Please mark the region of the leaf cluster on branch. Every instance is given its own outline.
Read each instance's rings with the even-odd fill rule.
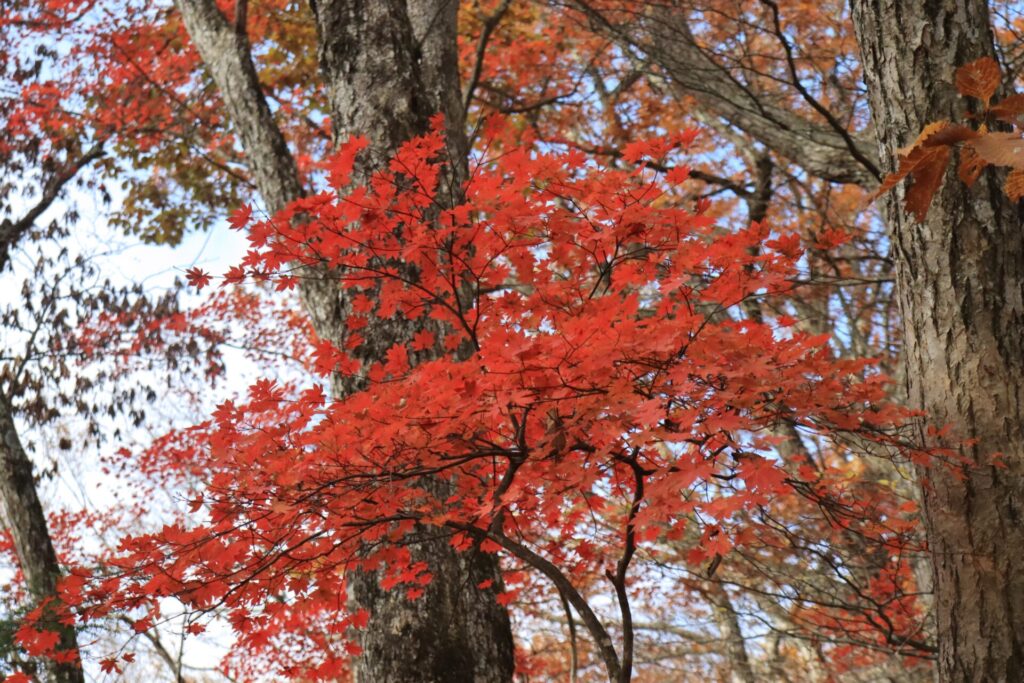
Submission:
[[[234,214],[234,227],[249,231],[250,252],[222,278],[227,285],[250,278],[290,289],[304,277],[332,277],[353,311],[341,344],[316,343],[312,365],[322,376],[358,375],[363,390],[329,402],[320,383],[306,389],[262,379],[251,386],[246,401],[227,401],[186,439],[208,473],[204,491],[192,502],[193,522],[124,540],[121,554],[100,571],[78,570],[62,583],[61,598],[88,620],[122,608],[145,610],[135,627],[143,632],[160,619],[159,600],[173,596],[198,610],[226,609],[246,648],[277,651],[276,663],[287,675],[328,680],[344,671],[366,613],[345,613],[346,575],[354,569],[383,570],[382,587],[416,599],[431,580],[429,565],[411,560],[410,546],[439,534],[464,553],[504,553],[550,582],[578,615],[609,678],[627,681],[634,655],[631,601],[639,564],[669,558],[683,546],[686,561],[711,576],[730,553],[786,553],[793,530],[774,521],[773,512],[820,511],[826,527],[857,533],[885,556],[871,590],[886,603],[883,625],[853,610],[817,608],[819,626],[910,641],[920,617],[906,555],[915,543],[913,505],[882,494],[860,500],[842,468],[817,468],[779,457],[779,424],[825,438],[839,453],[873,448],[919,462],[935,456],[906,442],[899,428],[912,414],[885,401],[887,380],[868,360],[836,359],[825,336],[802,333],[787,319],[736,320],[728,313],[754,299],[788,297],[802,252],[798,237],[755,223],[743,231],[721,232],[702,201],[692,212],[664,199],[687,173],[660,174],[645,167],[693,140],[694,130],[635,144],[625,153],[639,165],[628,171],[596,166],[579,154],[506,149],[476,159],[460,204],[443,209],[445,145],[439,118],[431,134],[410,141],[364,185],[350,185],[351,171],[365,140],[351,139],[324,165],[332,187],[298,200],[277,214],[260,219],[246,206]],[[379,362],[364,364],[359,353],[367,317],[431,319],[414,337],[395,342]],[[611,595],[619,616],[612,622],[591,603],[595,592]],[[504,604],[516,599],[517,588],[486,583],[478,587]],[[309,643],[282,651],[288,632]],[[484,134],[497,139],[505,125],[494,119]],[[191,281],[204,287],[211,276],[197,270]],[[25,645],[47,646],[26,630]]]

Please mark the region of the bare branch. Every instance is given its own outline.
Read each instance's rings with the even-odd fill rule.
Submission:
[[[10,250],[33,225],[38,218],[52,205],[66,185],[83,169],[91,163],[104,155],[103,142],[98,142],[81,156],[68,164],[48,178],[44,184],[40,198],[20,219],[13,221],[6,219],[0,224],[0,271],[6,266]]]

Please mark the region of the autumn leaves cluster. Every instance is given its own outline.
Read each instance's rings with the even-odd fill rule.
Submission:
[[[946,120],[932,122],[922,130],[915,141],[900,153],[900,161],[897,170],[885,178],[875,196],[890,191],[906,178],[911,177],[905,191],[905,209],[920,221],[924,220],[935,194],[940,188],[954,150],[959,149],[957,176],[968,187],[972,186],[984,169],[989,166],[1009,168],[1004,184],[1004,191],[1014,202],[1024,198],[1024,141],[1018,132],[1005,129],[1020,125],[1020,118],[1024,111],[1024,95],[1012,94],[996,102],[992,102],[1002,83],[1002,73],[996,61],[987,56],[962,66],[956,71],[955,88],[962,97],[970,100],[962,124]]]
[[[879,585],[913,584],[903,553],[913,541],[912,504],[860,499],[844,470],[814,468],[778,458],[781,425],[838,443],[854,438],[905,457],[923,457],[897,429],[909,413],[885,403],[887,381],[868,361],[834,359],[827,338],[794,329],[792,319],[746,320],[731,316],[747,301],[788,297],[802,252],[797,237],[757,223],[738,231],[722,231],[700,203],[693,212],[666,199],[687,174],[684,164],[667,176],[647,167],[691,143],[693,131],[633,144],[627,153],[636,166],[624,170],[597,166],[574,153],[544,153],[500,145],[504,122],[495,119],[458,202],[452,206],[441,120],[427,136],[412,140],[365,184],[351,182],[364,140],[347,143],[323,166],[330,186],[269,217],[243,207],[232,218],[233,227],[248,232],[251,250],[219,284],[248,280],[301,289],[308,278],[332,278],[351,311],[342,343],[315,342],[312,363],[325,383],[340,375],[358,390],[331,402],[320,383],[304,389],[261,379],[243,402],[225,402],[181,444],[209,473],[203,493],[192,501],[193,523],[126,540],[121,557],[95,573],[80,571],[63,583],[62,599],[89,620],[126,607],[143,613],[136,626],[143,631],[160,618],[160,599],[173,596],[200,610],[225,609],[247,648],[272,649],[282,631],[302,630],[313,643],[294,658],[277,653],[292,673],[323,680],[344,672],[366,613],[345,614],[346,577],[351,570],[382,570],[382,585],[417,600],[432,577],[408,550],[418,537],[443,532],[464,553],[505,552],[513,561],[554,581],[571,575],[579,588],[572,605],[595,616],[590,633],[600,643],[602,623],[587,603],[584,586],[609,578],[628,593],[634,556],[654,562],[674,555],[665,548],[686,545],[685,561],[710,577],[733,548],[784,549],[789,541],[761,515],[774,509],[828,512],[824,528],[853,529],[893,556]],[[359,351],[380,334],[380,319],[420,319],[416,334],[395,337],[377,361]],[[478,587],[506,605],[530,579],[518,572]],[[911,598],[892,601],[890,618],[911,629],[918,607]],[[196,269],[189,278],[200,289],[211,282],[211,275]],[[852,618],[821,612],[819,623]]]

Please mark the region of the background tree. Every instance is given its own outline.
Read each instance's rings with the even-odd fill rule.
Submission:
[[[17,619],[34,606],[57,614],[55,586],[67,564],[96,560],[82,545],[82,537],[101,529],[128,528],[129,510],[69,510],[66,500],[41,501],[40,490],[53,479],[75,480],[93,450],[141,425],[157,394],[151,382],[158,367],[169,384],[194,363],[205,381],[216,375],[221,363],[201,333],[159,344],[144,335],[135,340],[134,357],[143,349],[158,350],[129,381],[99,357],[92,365],[80,363],[86,353],[76,337],[76,327],[91,318],[157,320],[177,313],[176,289],[148,298],[139,284],[116,284],[97,265],[104,255],[90,254],[76,234],[85,224],[78,204],[86,196],[108,207],[112,200],[105,180],[122,168],[111,151],[124,152],[126,139],[146,148],[146,137],[161,125],[153,107],[139,108],[130,87],[146,82],[134,60],[146,42],[118,45],[118,32],[96,31],[95,2],[38,4],[7,2],[0,17],[2,155],[5,180],[0,189],[0,271],[4,279],[0,332],[3,340],[0,356],[0,423],[3,429],[0,487],[5,539],[3,560],[6,588],[3,661],[25,659],[14,643]],[[83,677],[75,629],[52,616],[43,621],[58,632],[58,659],[20,662],[45,680],[82,681]],[[176,242],[182,236],[171,227],[152,231],[152,239]],[[85,72],[104,72],[111,80],[84,79]],[[60,35],[67,43],[55,47],[53,35]]]
[[[783,295],[799,252],[791,235],[770,240],[763,226],[721,235],[708,216],[662,205],[662,180],[620,171],[582,172],[572,157],[507,151],[491,169],[474,169],[466,189],[469,202],[436,214],[432,194],[447,187],[437,157],[445,143],[438,132],[404,145],[387,172],[375,173],[368,187],[318,193],[251,227],[252,248],[240,273],[294,287],[304,267],[325,263],[347,292],[361,298],[369,283],[385,293],[372,307],[358,298],[352,323],[361,330],[370,311],[386,317],[425,309],[449,331],[444,345],[456,349],[468,341],[476,353],[460,362],[442,358],[411,366],[410,356],[443,342],[429,330],[388,348],[383,360],[367,368],[368,387],[326,406],[320,386],[299,392],[262,379],[251,387],[247,403],[222,403],[212,423],[197,427],[195,450],[209,453],[211,480],[194,507],[208,509],[209,523],[173,526],[125,542],[131,553],[94,578],[77,573],[63,597],[92,615],[127,606],[149,605],[148,622],[158,618],[158,597],[174,595],[201,610],[223,604],[243,638],[259,648],[323,607],[334,611],[353,569],[384,566],[382,587],[414,600],[435,580],[410,549],[418,542],[409,532],[442,534],[466,555],[502,550],[549,580],[577,615],[607,679],[633,680],[635,563],[680,564],[654,541],[686,543],[686,563],[702,565],[709,577],[732,549],[786,547],[785,528],[771,525],[773,510],[803,500],[825,511],[834,527],[857,534],[885,557],[871,591],[886,604],[886,629],[839,604],[822,612],[914,649],[917,615],[912,594],[892,596],[912,582],[905,556],[910,508],[878,490],[859,503],[841,469],[785,468],[767,457],[773,443],[759,434],[783,419],[849,450],[843,439],[859,436],[905,457],[923,456],[898,436],[903,412],[883,402],[885,381],[860,361],[839,361],[824,351],[825,339],[804,333],[780,334],[787,322],[737,323],[722,313],[761,293]],[[345,672],[345,630],[366,625],[366,613],[335,614],[306,648],[284,660],[284,672],[297,677],[331,678]],[[364,367],[346,349],[320,344],[316,368],[356,376]],[[342,147],[329,169],[335,188],[347,187],[355,155],[365,139]],[[612,600],[619,615],[612,627],[583,591]],[[663,156],[677,138],[637,144],[635,153]],[[398,249],[405,257],[400,265],[382,258]],[[210,277],[197,272],[192,279],[202,288]],[[295,601],[270,602],[283,590]],[[457,272],[473,283],[467,293]],[[252,220],[243,208],[238,223]]]

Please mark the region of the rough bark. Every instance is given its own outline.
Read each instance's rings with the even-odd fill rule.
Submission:
[[[325,81],[335,141],[340,142],[352,135],[365,135],[370,144],[357,160],[356,179],[365,180],[372,171],[386,167],[394,151],[407,140],[428,131],[431,118],[438,113],[445,115],[448,150],[451,164],[443,180],[439,203],[456,203],[466,171],[467,145],[459,85],[455,29],[457,0],[420,0],[416,2],[368,0],[320,1],[316,7],[319,64]],[[364,342],[351,353],[367,367],[379,360],[392,344],[409,341],[418,330],[437,325],[425,318],[413,321],[399,315],[393,318],[371,318],[360,334]],[[345,321],[350,312],[343,300],[325,315],[313,314],[322,320],[318,332],[343,347],[346,341]],[[359,389],[365,380],[358,374],[334,379],[334,393],[341,397]],[[318,308],[327,303],[318,297],[309,308]],[[414,360],[421,361],[431,354],[418,353]]]
[[[905,340],[907,390],[911,401],[928,412],[932,425],[953,425],[957,435],[975,444],[960,451],[972,466],[957,469],[934,466],[922,473],[924,511],[934,566],[935,609],[939,636],[939,676],[944,681],[1024,681],[1024,407],[1024,237],[1019,210],[1000,191],[1001,173],[988,170],[970,190],[950,172],[921,225],[901,209],[899,195],[888,198],[884,208],[892,239]],[[964,105],[953,86],[955,68],[979,57],[994,55],[987,3],[982,0],[931,0],[925,3],[896,0],[852,0],[852,7],[881,157],[891,171],[899,147],[910,142],[927,122],[961,117]],[[1002,452],[1005,467],[997,467],[991,457]]]
[[[244,32],[237,30],[222,14],[213,0],[179,0],[177,4],[187,30],[206,67],[218,87],[231,121],[245,151],[248,168],[268,210],[277,211],[302,195],[303,191],[295,162],[264,96],[251,58],[249,42]]]
[[[12,407],[6,395],[0,392],[0,500],[3,506],[4,517],[12,537],[16,554],[30,594],[37,603],[56,597],[57,582],[62,574],[48,531],[45,517],[35,486],[32,463],[23,447],[14,421]],[[56,683],[84,683],[80,662],[62,664],[50,663],[46,666],[48,679]],[[46,625],[59,631],[61,637],[58,648],[63,651],[78,651],[74,628],[50,621]]]
[[[316,8],[320,64],[327,88],[335,137],[341,139],[351,134],[366,134],[370,143],[362,164],[364,173],[383,166],[400,143],[427,131],[432,115],[444,114],[451,167],[447,180],[449,201],[456,201],[465,170],[467,147],[458,77],[456,33],[457,2],[453,0],[320,0]],[[356,659],[354,671],[356,681],[437,681],[511,681],[513,667],[511,630],[506,611],[498,605],[490,591],[482,592],[475,588],[481,581],[501,579],[494,557],[478,553],[463,556],[452,549],[446,536],[421,529],[413,554],[429,563],[436,576],[420,600],[412,604],[398,592],[381,590],[375,574],[354,573],[348,578],[353,603],[374,606],[370,627],[360,641],[365,653]],[[361,332],[365,340],[355,355],[368,364],[376,360],[394,343],[410,340],[418,330],[434,322],[397,318],[372,320]],[[359,378],[337,378],[334,393],[343,395],[359,387]],[[343,301],[334,334],[337,341],[344,340],[343,320],[349,312]],[[441,482],[433,482],[439,496],[447,495]]]
[[[385,164],[395,149],[410,138],[426,131],[431,117],[439,112],[446,117],[448,142],[453,160],[464,166],[467,149],[459,81],[456,24],[458,5],[457,0],[413,0],[406,2],[391,0],[319,0],[316,13],[319,40],[318,57],[327,90],[335,137],[341,139],[353,134],[366,134],[371,144],[363,158],[371,168]]]
[[[372,144],[360,161],[363,175],[382,165],[402,142],[426,131],[432,114],[445,113],[454,168],[451,178],[453,195],[464,170],[466,147],[458,81],[455,22],[458,5],[454,0],[321,0],[312,4],[318,28],[318,52],[337,139],[352,134],[365,134]],[[363,653],[353,662],[356,681],[397,683],[459,681],[498,683],[511,680],[513,667],[511,627],[506,611],[496,603],[493,592],[477,590],[479,582],[500,579],[496,560],[492,555],[455,553],[444,536],[419,530],[413,550],[416,557],[429,563],[434,579],[420,600],[409,602],[400,591],[382,591],[374,574],[354,573],[349,576],[351,602],[372,612],[369,627],[359,635]],[[303,193],[292,158],[262,94],[246,37],[222,16],[212,0],[178,0],[186,27],[223,95],[231,119],[249,157],[254,180],[270,211],[276,210]],[[303,301],[319,335],[338,344],[345,343],[348,306],[331,274],[309,270],[302,275]],[[360,331],[366,341],[354,354],[368,366],[395,342],[410,339],[425,321],[373,320]],[[336,377],[331,384],[336,398],[360,388],[361,379]]]

